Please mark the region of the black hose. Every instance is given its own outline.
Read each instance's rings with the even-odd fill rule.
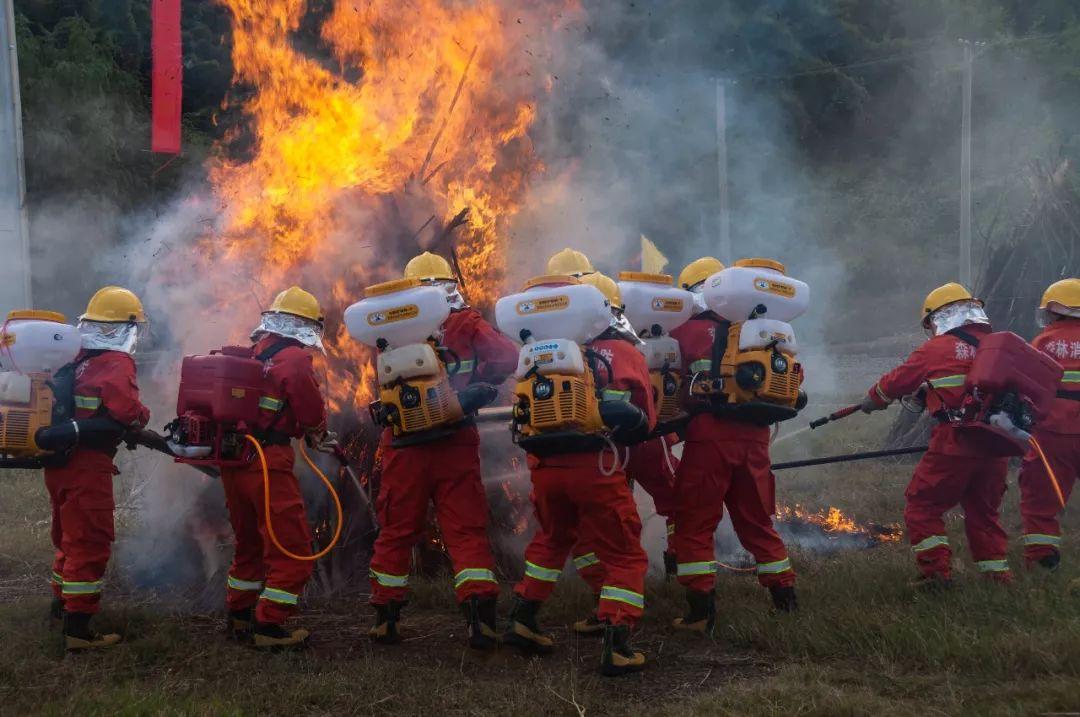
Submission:
[[[795,468],[815,466],[863,460],[919,453],[927,452],[929,446],[918,446],[905,448],[846,454],[774,464],[770,467],[774,471]]]

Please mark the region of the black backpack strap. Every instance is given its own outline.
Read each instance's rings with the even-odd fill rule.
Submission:
[[[299,346],[298,342],[288,339],[284,339],[270,346],[262,352],[253,357],[260,362],[265,363],[285,349],[291,346]]]
[[[1076,401],[1080,402],[1080,391],[1068,390],[1059,390],[1056,394],[1056,398],[1062,399]]]
[[[980,340],[972,334],[961,329],[954,329],[948,333],[974,348],[978,348],[980,344]]]
[[[267,445],[289,445],[291,438],[282,434],[275,433],[274,429],[288,408],[288,399],[284,398],[280,407],[266,428],[253,433],[258,440]],[[257,360],[264,364],[285,349],[298,344],[292,340],[284,339],[272,345],[254,357]]]
[[[718,374],[728,347],[729,337],[731,322],[718,318],[715,322],[715,330],[712,349],[710,377],[715,379]]]

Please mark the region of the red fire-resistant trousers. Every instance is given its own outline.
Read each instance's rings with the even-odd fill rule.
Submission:
[[[1057,516],[1063,508],[1061,497],[1067,503],[1080,473],[1080,435],[1072,435],[1040,432],[1036,437],[1054,473],[1061,492],[1060,498],[1052,480],[1037,453],[1032,450],[1025,456],[1019,478],[1025,561],[1029,564],[1060,551],[1061,531]]]
[[[577,453],[538,459],[530,457],[531,476],[533,487],[532,499],[539,528],[525,552],[526,565],[524,578],[515,588],[515,593],[528,600],[545,601],[554,589],[568,555],[578,539],[591,547],[603,569],[603,582],[599,589],[598,618],[614,624],[637,624],[644,607],[644,581],[648,566],[647,555],[640,545],[641,523],[625,473],[617,471],[607,477],[600,473],[597,453]]]
[[[45,479],[52,510],[51,536],[55,551],[51,585],[55,596],[62,599],[66,612],[93,614],[98,612],[104,575],[114,539],[114,500],[112,479],[117,472],[110,456],[100,451],[78,448],[65,466],[45,468]]]
[[[626,473],[630,481],[640,484],[653,500],[657,514],[665,518],[668,540],[674,531],[675,476],[678,460],[670,451],[671,441],[666,437],[659,437],[627,448],[628,454]],[[579,539],[572,552],[573,562],[579,575],[590,587],[598,595],[604,585],[605,573],[595,552],[584,540]]]
[[[293,559],[281,552],[272,542],[267,528],[262,467],[257,459],[246,467],[222,469],[222,480],[228,510],[236,541],[235,554],[228,578],[227,605],[229,610],[236,611],[256,606],[256,621],[279,625],[296,612],[300,595],[313,570],[313,562]],[[292,446],[267,446],[265,450],[269,471],[270,499],[270,516],[275,534],[283,547],[297,555],[311,555],[312,541],[304,503],[298,480],[293,472],[294,452]]]
[[[373,605],[384,605],[391,601],[405,601],[412,550],[425,533],[429,504],[433,503],[440,531],[453,565],[457,600],[462,602],[473,596],[496,596],[500,592],[494,573],[494,563],[487,535],[488,506],[481,479],[478,434],[475,427],[466,427],[446,439],[396,449],[384,444],[381,483],[377,504],[380,529],[370,567]]]
[[[1007,559],[1007,535],[1000,523],[999,512],[1006,487],[1007,459],[951,455],[930,450],[921,460],[905,493],[907,501],[904,516],[909,538],[919,569],[924,576],[948,579],[951,575],[951,551],[945,529],[944,514],[958,504],[964,509],[965,528],[972,556],[979,570],[988,577],[1004,581],[1011,579]]]
[[[772,473],[767,442],[749,441],[696,440],[686,442],[677,474],[674,542],[678,581],[689,589],[702,592],[712,591],[716,580],[714,535],[726,504],[736,534],[744,548],[755,557],[759,582],[766,587],[794,585],[796,577],[783,542],[773,526],[772,517],[775,510],[775,479]]]

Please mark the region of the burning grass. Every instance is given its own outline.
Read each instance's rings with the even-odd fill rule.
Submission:
[[[589,594],[574,577],[563,581],[543,617],[559,639],[560,651],[547,661],[528,661],[511,654],[480,661],[463,649],[460,623],[446,579],[420,579],[408,615],[409,641],[398,649],[376,649],[362,636],[370,615],[360,598],[310,603],[303,621],[315,631],[314,648],[304,655],[262,656],[222,642],[217,616],[167,612],[143,595],[110,594],[101,624],[124,629],[130,641],[112,654],[62,660],[58,640],[44,625],[49,550],[43,485],[36,474],[5,477],[0,519],[6,528],[0,540],[0,639],[7,648],[0,656],[0,713],[368,714],[580,714],[575,703],[589,714],[927,714],[1032,714],[1080,710],[1080,601],[1068,586],[1080,578],[1080,519],[1067,515],[1066,564],[1058,576],[1023,575],[1011,590],[981,583],[962,554],[958,556],[959,588],[940,596],[919,594],[907,585],[914,571],[907,546],[893,543],[866,550],[818,554],[795,551],[803,609],[794,619],[772,616],[765,595],[750,576],[723,575],[718,588],[721,618],[716,640],[688,640],[671,634],[665,625],[683,609],[680,591],[671,582],[651,581],[648,590],[649,611],[638,640],[654,661],[646,673],[617,681],[603,681],[594,674],[600,645],[571,637],[566,625],[589,608]],[[884,465],[847,471],[807,471],[780,484],[780,499],[820,509],[807,496],[828,490],[844,510],[864,521],[894,522],[909,467]],[[1004,511],[1012,534],[1016,534],[1015,490]],[[959,520],[950,520],[950,535],[963,545]]]

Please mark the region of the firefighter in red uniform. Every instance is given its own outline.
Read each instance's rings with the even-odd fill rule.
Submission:
[[[769,589],[775,608],[787,612],[796,610],[795,576],[786,548],[771,521],[775,510],[775,482],[769,452],[770,430],[766,427],[707,412],[695,412],[685,431],[683,456],[677,472],[674,543],[678,581],[685,586],[689,611],[685,617],[674,620],[675,629],[703,633],[712,631],[715,623],[715,594],[716,569],[714,535],[726,505],[740,544],[754,556],[759,583]],[[719,260],[706,256],[689,264],[680,275],[678,284],[694,293],[698,311],[690,320],[670,333],[680,343],[685,377],[711,370],[716,332],[727,332],[727,322],[706,307],[701,293],[706,279],[724,268]]]
[[[384,432],[382,447],[382,481],[377,502],[380,530],[370,567],[373,603],[377,619],[369,635],[382,644],[399,642],[397,625],[408,594],[407,587],[412,550],[423,535],[428,519],[429,504],[433,503],[440,530],[453,564],[456,596],[467,622],[470,647],[487,650],[497,645],[496,604],[499,588],[493,571],[494,562],[487,534],[488,506],[481,478],[478,432],[472,420],[466,420],[448,437],[400,448],[390,446],[391,430]],[[443,327],[441,345],[447,349],[451,384],[464,405],[470,403],[473,411],[495,397],[491,385],[501,385],[517,366],[517,347],[483,319],[479,312],[465,304],[450,266],[442,257],[426,252],[408,262],[404,276],[446,288],[451,312]],[[465,392],[478,389],[492,393],[478,403],[464,399]]]
[[[980,302],[965,287],[952,282],[930,292],[923,306],[922,323],[931,338],[907,358],[902,365],[885,375],[871,389],[861,405],[865,413],[884,409],[893,401],[925,390],[925,404],[931,415],[939,421],[931,435],[930,448],[918,465],[905,494],[907,501],[904,517],[909,537],[921,575],[918,584],[941,588],[951,582],[951,553],[943,515],[958,504],[963,507],[970,550],[979,570],[989,578],[1008,583],[1012,576],[1006,559],[1007,537],[998,517],[1006,487],[1007,459],[986,456],[957,430],[951,419],[963,400],[966,375],[973,361],[979,339],[993,331]]]
[[[525,576],[516,587],[510,627],[502,640],[527,652],[548,653],[553,649],[553,639],[540,629],[536,616],[554,588],[568,555],[579,540],[593,549],[605,576],[599,591],[597,617],[605,629],[601,672],[608,677],[642,669],[646,658],[629,645],[630,630],[638,623],[644,608],[644,583],[648,565],[647,555],[640,545],[641,521],[619,456],[608,449],[528,456],[538,529],[525,553]],[[614,324],[585,347],[602,356],[611,365],[612,377],[602,370],[597,382],[602,394],[600,410],[617,443],[632,443],[644,439],[655,425],[656,416],[645,358]]]
[[[312,350],[322,350],[323,315],[317,299],[297,286],[280,292],[252,335],[254,357],[265,364],[265,389],[260,404],[260,421],[252,433],[263,446],[269,472],[270,516],[265,511],[263,466],[257,458],[243,468],[222,468],[222,483],[236,542],[235,554],[227,579],[228,626],[230,635],[242,641],[251,640],[258,649],[294,648],[303,644],[310,634],[306,629],[286,629],[285,622],[296,612],[301,593],[311,575],[314,563],[289,557],[275,545],[266,525],[270,520],[281,547],[295,555],[311,555],[312,540],[299,481],[293,472],[295,457],[291,439],[304,438],[324,451],[332,446],[332,436],[328,433],[325,401],[314,371]]]
[[[99,611],[103,579],[114,538],[114,502],[112,478],[118,473],[113,461],[121,439],[119,432],[103,440],[76,446],[64,465],[45,468],[45,480],[52,508],[52,540],[56,549],[52,583],[54,595],[53,617],[62,618],[66,647],[70,651],[109,647],[121,641],[118,634],[99,635],[89,628],[90,617]],[[83,348],[74,363],[57,372],[57,379],[65,372],[73,382],[75,419],[109,417],[123,427],[142,428],[149,421],[149,411],[140,401],[133,355],[138,337],[138,325],[146,320],[140,299],[124,288],[104,287],[93,296],[79,324]]]
[[[1019,478],[1025,562],[1029,565],[1037,564],[1050,570],[1056,570],[1060,562],[1061,528],[1056,515],[1063,509],[1062,501],[1067,502],[1080,473],[1080,279],[1072,278],[1053,283],[1045,292],[1038,313],[1039,322],[1044,328],[1032,344],[1053,358],[1066,369],[1051,413],[1036,427],[1036,438],[1054,472],[1054,479],[1049,475],[1037,453],[1031,452],[1025,457]]]
[[[674,468],[678,463],[678,459],[670,453],[671,439],[665,436],[622,447],[626,457],[625,471],[632,490],[634,483],[640,483],[643,489],[653,498],[656,512],[670,521],[673,514],[674,492]],[[605,275],[597,272],[580,276],[581,282],[596,286],[611,304],[619,335],[632,343],[639,341],[633,329],[623,318],[623,304],[617,283]],[[605,572],[595,552],[587,542],[579,539],[572,552],[574,565],[579,575],[589,586],[598,601],[605,581]],[[603,635],[606,625],[594,612],[588,618],[575,622],[573,628],[576,633],[584,635]],[[669,554],[665,552],[665,563]]]

